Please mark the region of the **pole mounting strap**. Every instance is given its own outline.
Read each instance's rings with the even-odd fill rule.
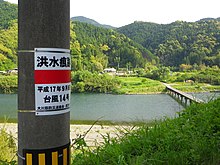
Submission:
[[[34,112],[35,113],[37,111],[33,110],[18,110],[18,112],[23,113],[33,113]]]
[[[34,53],[36,51],[34,50],[18,50],[19,53]]]

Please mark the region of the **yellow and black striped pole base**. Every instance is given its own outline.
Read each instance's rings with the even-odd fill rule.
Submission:
[[[23,152],[25,157],[24,161],[25,161],[24,165],[70,165],[70,144],[67,144],[67,145],[55,148],[49,149],[24,149]]]

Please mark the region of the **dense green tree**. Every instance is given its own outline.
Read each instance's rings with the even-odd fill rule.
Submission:
[[[17,6],[16,4],[12,4],[3,0],[0,0],[0,29],[6,29],[10,26],[12,21],[15,19],[17,19],[18,11]]]
[[[17,22],[14,22],[8,29],[4,29],[0,30],[0,66],[0,70],[6,70],[11,69],[15,67],[17,63],[17,35],[18,31],[17,26]]]
[[[167,66],[172,66],[174,64],[178,66],[183,59],[182,55],[183,49],[183,48],[179,42],[178,40],[167,40],[164,44],[160,44],[158,49],[156,50],[156,54],[157,54],[161,61],[161,63],[162,63]]]
[[[115,77],[105,74],[92,73],[88,71],[75,71],[77,72],[73,72],[72,79],[72,91],[77,92],[87,92],[104,93],[112,93],[120,84],[120,82]]]
[[[152,70],[148,71],[148,72],[145,76],[145,77],[150,78],[156,80],[165,81],[169,78],[170,74],[170,68],[168,67],[162,66],[157,67],[152,68]]]
[[[0,53],[0,71],[3,71],[8,70],[15,67],[15,64],[9,59],[5,57],[5,56]]]

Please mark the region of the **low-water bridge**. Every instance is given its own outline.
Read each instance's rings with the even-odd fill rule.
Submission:
[[[168,93],[173,97],[179,100],[180,101],[185,105],[190,105],[192,103],[203,103],[204,101],[200,99],[193,97],[193,96],[181,91],[176,89],[165,83],[163,83],[166,87]]]

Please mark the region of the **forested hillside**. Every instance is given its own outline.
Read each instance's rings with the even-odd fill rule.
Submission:
[[[108,66],[117,68],[118,67],[128,67],[133,68],[140,67],[144,67],[147,62],[155,61],[156,57],[149,51],[139,44],[136,43],[124,35],[120,34],[113,30],[98,27],[85,23],[74,21],[71,25],[71,41],[72,59],[73,69],[79,70],[84,69],[94,71],[94,70],[101,71],[103,68]]]
[[[2,0],[0,0],[0,71],[5,70],[7,70],[16,67],[17,59],[16,51],[17,49],[17,21],[14,19],[17,19],[17,5],[6,2]]]
[[[143,22],[135,22],[129,25],[117,29],[117,31],[124,34],[128,37],[141,44],[146,48],[147,48],[159,57],[161,63],[167,66],[178,66],[181,64],[189,64],[191,65],[196,64],[198,65],[203,64],[211,66],[216,65],[220,66],[220,24],[219,19],[215,19],[207,20],[206,18],[204,22],[203,20],[196,22],[189,22],[177,21],[173,23],[169,24],[159,24]]]
[[[85,23],[75,22],[75,21],[71,23],[71,41],[72,69],[75,70],[103,71],[104,68],[108,66],[115,67],[144,67],[146,62],[151,61],[155,58],[149,51],[139,44],[135,43],[124,35],[118,33],[112,30],[104,28],[98,27]],[[16,67],[17,63],[17,35],[18,31],[17,26],[17,6],[4,1],[0,0],[1,13],[0,18],[0,26],[3,28],[0,28],[0,70],[7,70]]]
[[[10,26],[6,29],[1,29],[0,32],[0,71],[2,71],[14,68],[17,66],[17,45],[18,31],[17,24],[16,20],[14,21],[12,21]]]
[[[17,19],[17,5],[13,4],[10,3],[2,0],[0,0],[0,29],[4,29],[8,28],[11,24],[11,21],[15,19]]]

